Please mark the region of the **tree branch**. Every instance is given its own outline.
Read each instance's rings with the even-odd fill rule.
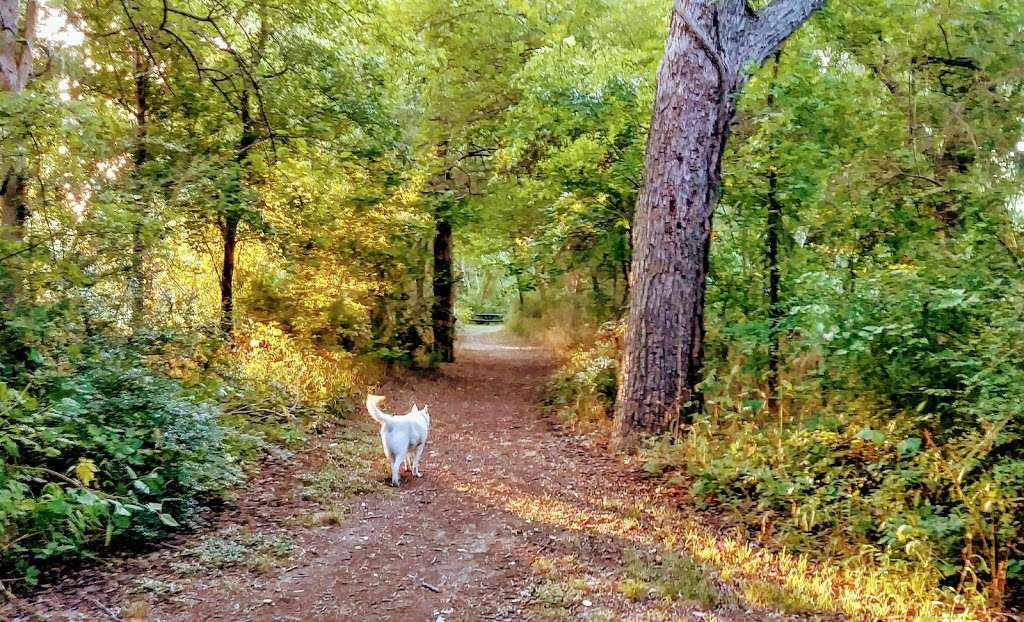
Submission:
[[[770,4],[756,12],[754,17],[746,16],[741,41],[745,62],[753,63],[759,66],[782,45],[782,43],[818,10],[824,6],[826,0],[775,0]]]
[[[969,57],[941,57],[928,55],[924,57],[927,63],[934,64],[939,64],[950,67],[954,67],[968,69],[976,71],[980,70],[980,67],[974,59]]]

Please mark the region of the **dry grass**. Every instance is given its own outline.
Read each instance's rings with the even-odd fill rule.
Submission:
[[[791,613],[815,612],[844,614],[851,621],[901,620],[919,622],[944,622],[992,619],[993,615],[982,603],[969,602],[952,590],[939,587],[932,572],[898,572],[863,561],[853,567],[831,562],[813,562],[806,556],[764,549],[705,527],[698,518],[666,506],[660,501],[626,496],[597,499],[588,507],[553,497],[527,494],[496,480],[487,485],[462,486],[458,488],[521,518],[587,534],[623,539],[643,549],[661,551],[662,561],[630,570],[628,564],[622,577],[607,590],[635,600],[649,595],[684,598],[704,603],[733,602],[745,606],[764,607]],[[538,561],[534,569],[550,583],[553,561]],[[716,577],[717,586],[707,577]]]
[[[233,357],[244,377],[250,382],[287,391],[298,404],[308,409],[321,409],[338,408],[356,392],[366,385],[369,376],[363,362],[357,360],[353,354],[340,350],[327,350],[302,343],[273,324],[251,323],[238,332]]]
[[[594,321],[586,314],[584,305],[567,304],[563,305],[554,305],[535,303],[532,308],[515,310],[506,320],[506,328],[514,334],[525,337],[557,355],[565,356],[582,343],[592,339],[597,327]]]

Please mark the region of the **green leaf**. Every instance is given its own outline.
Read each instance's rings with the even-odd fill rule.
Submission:
[[[161,522],[166,525],[172,527],[180,527],[179,523],[170,515],[165,513],[159,513],[158,516]]]
[[[915,454],[920,450],[922,443],[922,439],[917,437],[910,437],[902,441],[897,445],[897,449],[900,454],[905,456]]]
[[[886,437],[882,432],[869,428],[864,428],[856,434],[856,438],[869,441],[877,445],[880,445],[884,443]]]

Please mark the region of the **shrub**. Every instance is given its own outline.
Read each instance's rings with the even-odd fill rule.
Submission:
[[[703,387],[707,406],[683,437],[654,439],[644,453],[649,471],[666,473],[675,484],[690,487],[697,503],[728,509],[740,520],[777,544],[794,550],[847,558],[930,574],[932,584],[1011,603],[1021,598],[1021,580],[1024,576],[1024,457],[1020,451],[1021,421],[1018,406],[1024,399],[1024,365],[1016,346],[1024,336],[1016,305],[993,306],[971,339],[921,353],[921,340],[893,338],[889,329],[852,331],[818,355],[820,365],[801,380],[793,373],[784,382],[783,411],[768,413],[760,385],[739,363],[711,360]],[[619,328],[604,331],[592,346],[575,351],[553,379],[550,401],[560,416],[575,425],[593,428],[608,421],[613,409]],[[899,373],[895,360],[919,369],[899,388],[891,377],[887,389],[858,387],[853,378],[861,367],[865,385],[884,373],[866,368],[889,356],[888,375]],[[911,409],[900,404],[912,390],[927,397]],[[880,348],[872,357],[848,355],[851,349],[861,353]],[[948,391],[931,390],[936,386],[956,387]]]
[[[301,412],[306,414],[331,415],[342,413],[354,403],[353,397],[357,387],[365,384],[366,370],[353,354],[339,348],[328,349],[307,343],[285,332],[275,324],[248,323],[237,332],[235,349],[229,355],[220,359],[218,370],[221,382],[228,387],[222,399],[228,412],[246,412],[250,415],[266,415],[290,418]]]
[[[89,554],[115,540],[141,540],[155,538],[193,516],[203,501],[213,498],[241,479],[240,469],[226,448],[225,439],[230,432],[219,421],[221,411],[216,404],[199,399],[180,382],[153,371],[136,349],[98,340],[41,363],[24,386],[16,388],[0,383],[0,444],[3,458],[0,467],[0,565],[17,567],[31,582],[37,573],[36,564],[64,555]]]
[[[308,429],[328,422],[351,407],[354,392],[369,371],[349,353],[313,347],[271,325],[251,323],[239,330],[233,347],[211,332],[141,331],[129,338],[105,337],[74,344],[69,338],[46,350],[40,340],[31,352],[30,365],[6,368],[0,388],[0,567],[14,568],[34,582],[42,566],[63,556],[91,556],[116,543],[154,541],[193,517],[204,505],[217,500],[243,478],[243,464],[257,462],[266,451],[300,440]]]
[[[617,385],[617,371],[619,358],[618,343],[621,338],[624,325],[620,323],[607,323],[601,327],[594,342],[588,346],[580,346],[570,355],[567,361],[557,372],[551,384],[548,403],[562,419],[576,426],[592,429],[606,426],[612,415]]]

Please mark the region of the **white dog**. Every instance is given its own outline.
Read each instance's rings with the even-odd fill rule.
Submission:
[[[400,485],[400,469],[403,462],[411,460],[411,470],[414,476],[418,477],[422,475],[419,468],[420,459],[428,437],[430,418],[427,407],[418,410],[415,403],[409,413],[399,416],[386,414],[379,409],[378,404],[386,398],[378,395],[367,395],[366,405],[370,416],[381,424],[381,437],[385,453],[391,469],[391,484],[396,487]]]

